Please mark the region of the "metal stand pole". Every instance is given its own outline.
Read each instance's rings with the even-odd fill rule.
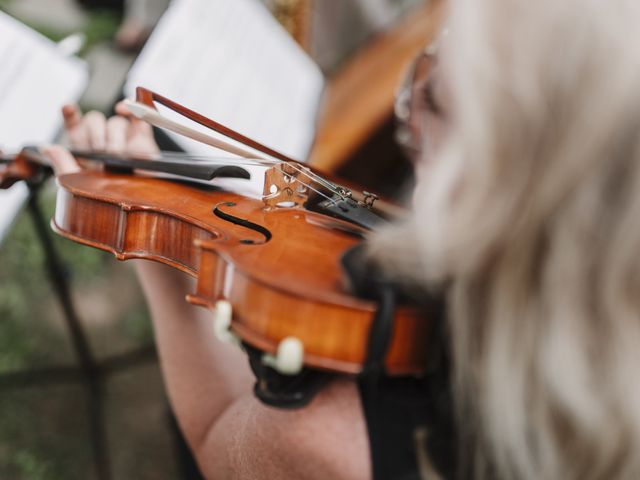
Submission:
[[[103,388],[103,381],[101,369],[97,364],[86,335],[73,305],[68,279],[61,260],[53,244],[46,222],[38,205],[38,186],[30,185],[30,195],[28,201],[28,208],[38,238],[45,253],[46,269],[53,288],[63,310],[66,323],[89,397],[89,418],[91,434],[91,440],[97,476],[99,480],[111,480],[111,475],[107,438],[104,415]]]
[[[88,397],[88,417],[96,477],[100,480],[111,480],[112,474],[105,417],[104,383],[110,375],[137,365],[157,359],[155,344],[146,345],[134,350],[97,361],[79,317],[74,307],[67,272],[59,255],[54,246],[48,225],[38,205],[38,193],[41,183],[29,183],[30,193],[27,206],[38,240],[45,254],[45,267],[54,292],[62,308],[66,325],[70,335],[72,344],[77,360],[77,365],[57,366],[40,369],[12,372],[0,374],[0,389],[18,388],[30,386],[42,386],[54,384],[82,382],[86,386]]]

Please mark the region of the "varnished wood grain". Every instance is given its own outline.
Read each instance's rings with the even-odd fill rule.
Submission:
[[[193,303],[212,308],[219,299],[230,300],[234,310],[232,330],[247,342],[267,352],[274,352],[280,340],[291,335],[301,339],[305,349],[305,363],[313,367],[347,373],[359,373],[365,358],[368,334],[376,307],[374,303],[354,297],[344,287],[339,257],[360,239],[340,230],[326,228],[316,217],[321,215],[301,209],[265,210],[262,202],[226,192],[198,188],[161,179],[85,171],[60,177],[58,200],[53,225],[54,230],[70,239],[114,253],[118,259],[145,258],[173,266],[197,278],[197,291],[188,298]],[[424,370],[426,341],[430,322],[410,309],[402,309],[397,313],[396,324],[386,365],[390,374],[417,374]],[[212,212],[217,205],[229,214],[262,226],[271,232],[273,238],[265,243],[263,234],[223,220]]]

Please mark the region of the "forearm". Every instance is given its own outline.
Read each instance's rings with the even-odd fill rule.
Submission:
[[[250,391],[253,379],[246,357],[237,347],[222,343],[215,338],[211,313],[200,307],[195,307],[186,303],[185,294],[193,292],[194,282],[190,277],[172,268],[149,261],[136,261],[136,269],[150,309],[163,374],[172,406],[187,440],[194,449],[202,443],[207,432],[229,405],[241,395]]]

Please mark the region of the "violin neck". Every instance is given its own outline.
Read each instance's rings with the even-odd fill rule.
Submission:
[[[102,152],[72,151],[71,152],[76,158],[99,162],[107,168],[112,170],[129,173],[135,169],[173,175],[189,179],[208,181],[220,177],[250,179],[250,173],[240,166],[223,160],[205,161],[197,161],[186,159],[176,159],[166,158],[160,155],[146,156],[128,156]]]
[[[87,160],[100,163],[110,170],[129,173],[135,169],[178,176],[188,179],[208,181],[218,177],[224,177],[250,179],[250,175],[248,171],[232,161],[227,162],[223,159],[218,159],[207,161],[198,161],[182,158],[177,159],[165,158],[160,155],[152,155],[128,156],[111,153],[76,150],[71,150],[70,153],[79,160]],[[15,164],[17,160],[28,163],[37,167],[50,167],[50,162],[37,146],[29,146],[23,148],[18,155],[7,155],[0,157],[0,163],[7,164]]]

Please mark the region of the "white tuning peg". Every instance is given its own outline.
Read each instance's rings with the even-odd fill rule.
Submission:
[[[285,337],[278,345],[277,350],[275,355],[267,354],[263,355],[262,360],[264,364],[271,367],[283,375],[294,375],[299,374],[303,367],[304,351],[303,343],[297,337]]]

